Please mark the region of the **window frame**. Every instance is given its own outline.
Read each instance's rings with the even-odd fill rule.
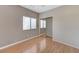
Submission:
[[[26,30],[38,29],[37,28],[37,19],[32,17],[23,16],[23,31]],[[25,17],[29,18],[29,29],[24,29],[24,25],[26,27],[24,24],[24,18],[27,18]],[[35,19],[35,24],[36,22],[35,27],[36,28],[32,28],[32,19]]]
[[[37,22],[36,18],[31,18],[31,22],[30,20],[31,24],[31,29],[36,29],[37,29]],[[35,20],[35,27],[33,28],[32,26],[33,24],[32,23],[32,19]]]
[[[23,16],[23,30],[30,30],[31,28],[30,28],[30,17]],[[26,26],[24,23],[27,23],[25,22],[27,19],[24,19],[24,18],[29,18],[29,29]],[[27,28],[27,29],[26,29]]]
[[[46,20],[42,20],[41,18],[40,23],[40,28],[46,28]]]

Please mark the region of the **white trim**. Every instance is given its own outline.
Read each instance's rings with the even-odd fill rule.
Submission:
[[[0,47],[0,50],[10,47],[17,44],[21,43],[34,38],[38,37],[45,34],[46,33],[41,33],[43,34],[40,34],[36,36],[29,38],[16,42],[2,47]]]
[[[74,48],[79,49],[79,47],[77,47],[73,45],[69,44],[65,42],[54,39],[52,40],[63,44]]]

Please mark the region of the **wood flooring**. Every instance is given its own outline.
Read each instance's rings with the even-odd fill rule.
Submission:
[[[74,48],[63,44],[61,43],[59,43],[55,41],[53,41],[53,38],[51,38],[45,35],[41,36],[40,36],[33,39],[31,39],[27,41],[20,43],[16,45],[14,45],[10,47],[3,49],[0,50],[0,53],[78,53],[79,51],[79,49]]]
[[[47,37],[46,40],[47,38],[47,45],[46,49],[41,52],[46,53],[79,53],[79,49],[77,49],[73,47],[68,46],[64,44],[54,41]]]

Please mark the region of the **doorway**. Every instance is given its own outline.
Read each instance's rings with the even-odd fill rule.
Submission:
[[[52,30],[53,25],[52,27],[53,19],[52,17],[46,17],[48,18],[44,18],[40,19],[40,30],[40,34],[45,33],[47,36],[52,37],[53,35],[52,36],[53,31],[52,33],[53,28]],[[42,21],[41,20],[45,20],[46,22],[45,24],[41,24],[44,22]],[[41,29],[41,26],[45,26],[46,27],[42,27]]]

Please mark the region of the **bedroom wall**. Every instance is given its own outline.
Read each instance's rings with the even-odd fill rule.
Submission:
[[[31,30],[23,31],[23,26],[22,28],[23,24],[23,16],[27,16],[37,18],[37,23],[38,21],[39,17],[38,13],[36,13],[27,9],[24,8],[20,6],[16,5],[12,6],[14,5],[0,5],[0,47],[4,47],[3,46],[11,44],[19,41],[27,38],[35,36],[39,34],[39,27],[38,29],[39,25],[37,24],[37,29],[33,30]]]
[[[77,5],[73,6],[75,5],[69,6],[70,5],[66,6],[62,6],[54,9],[47,12],[42,13],[40,14],[40,18],[45,18],[51,16],[53,17],[53,25],[52,23],[53,27],[53,31],[52,29],[53,32],[53,35],[52,35],[55,39],[57,41],[65,43],[68,45],[78,48],[79,48],[79,6]]]

